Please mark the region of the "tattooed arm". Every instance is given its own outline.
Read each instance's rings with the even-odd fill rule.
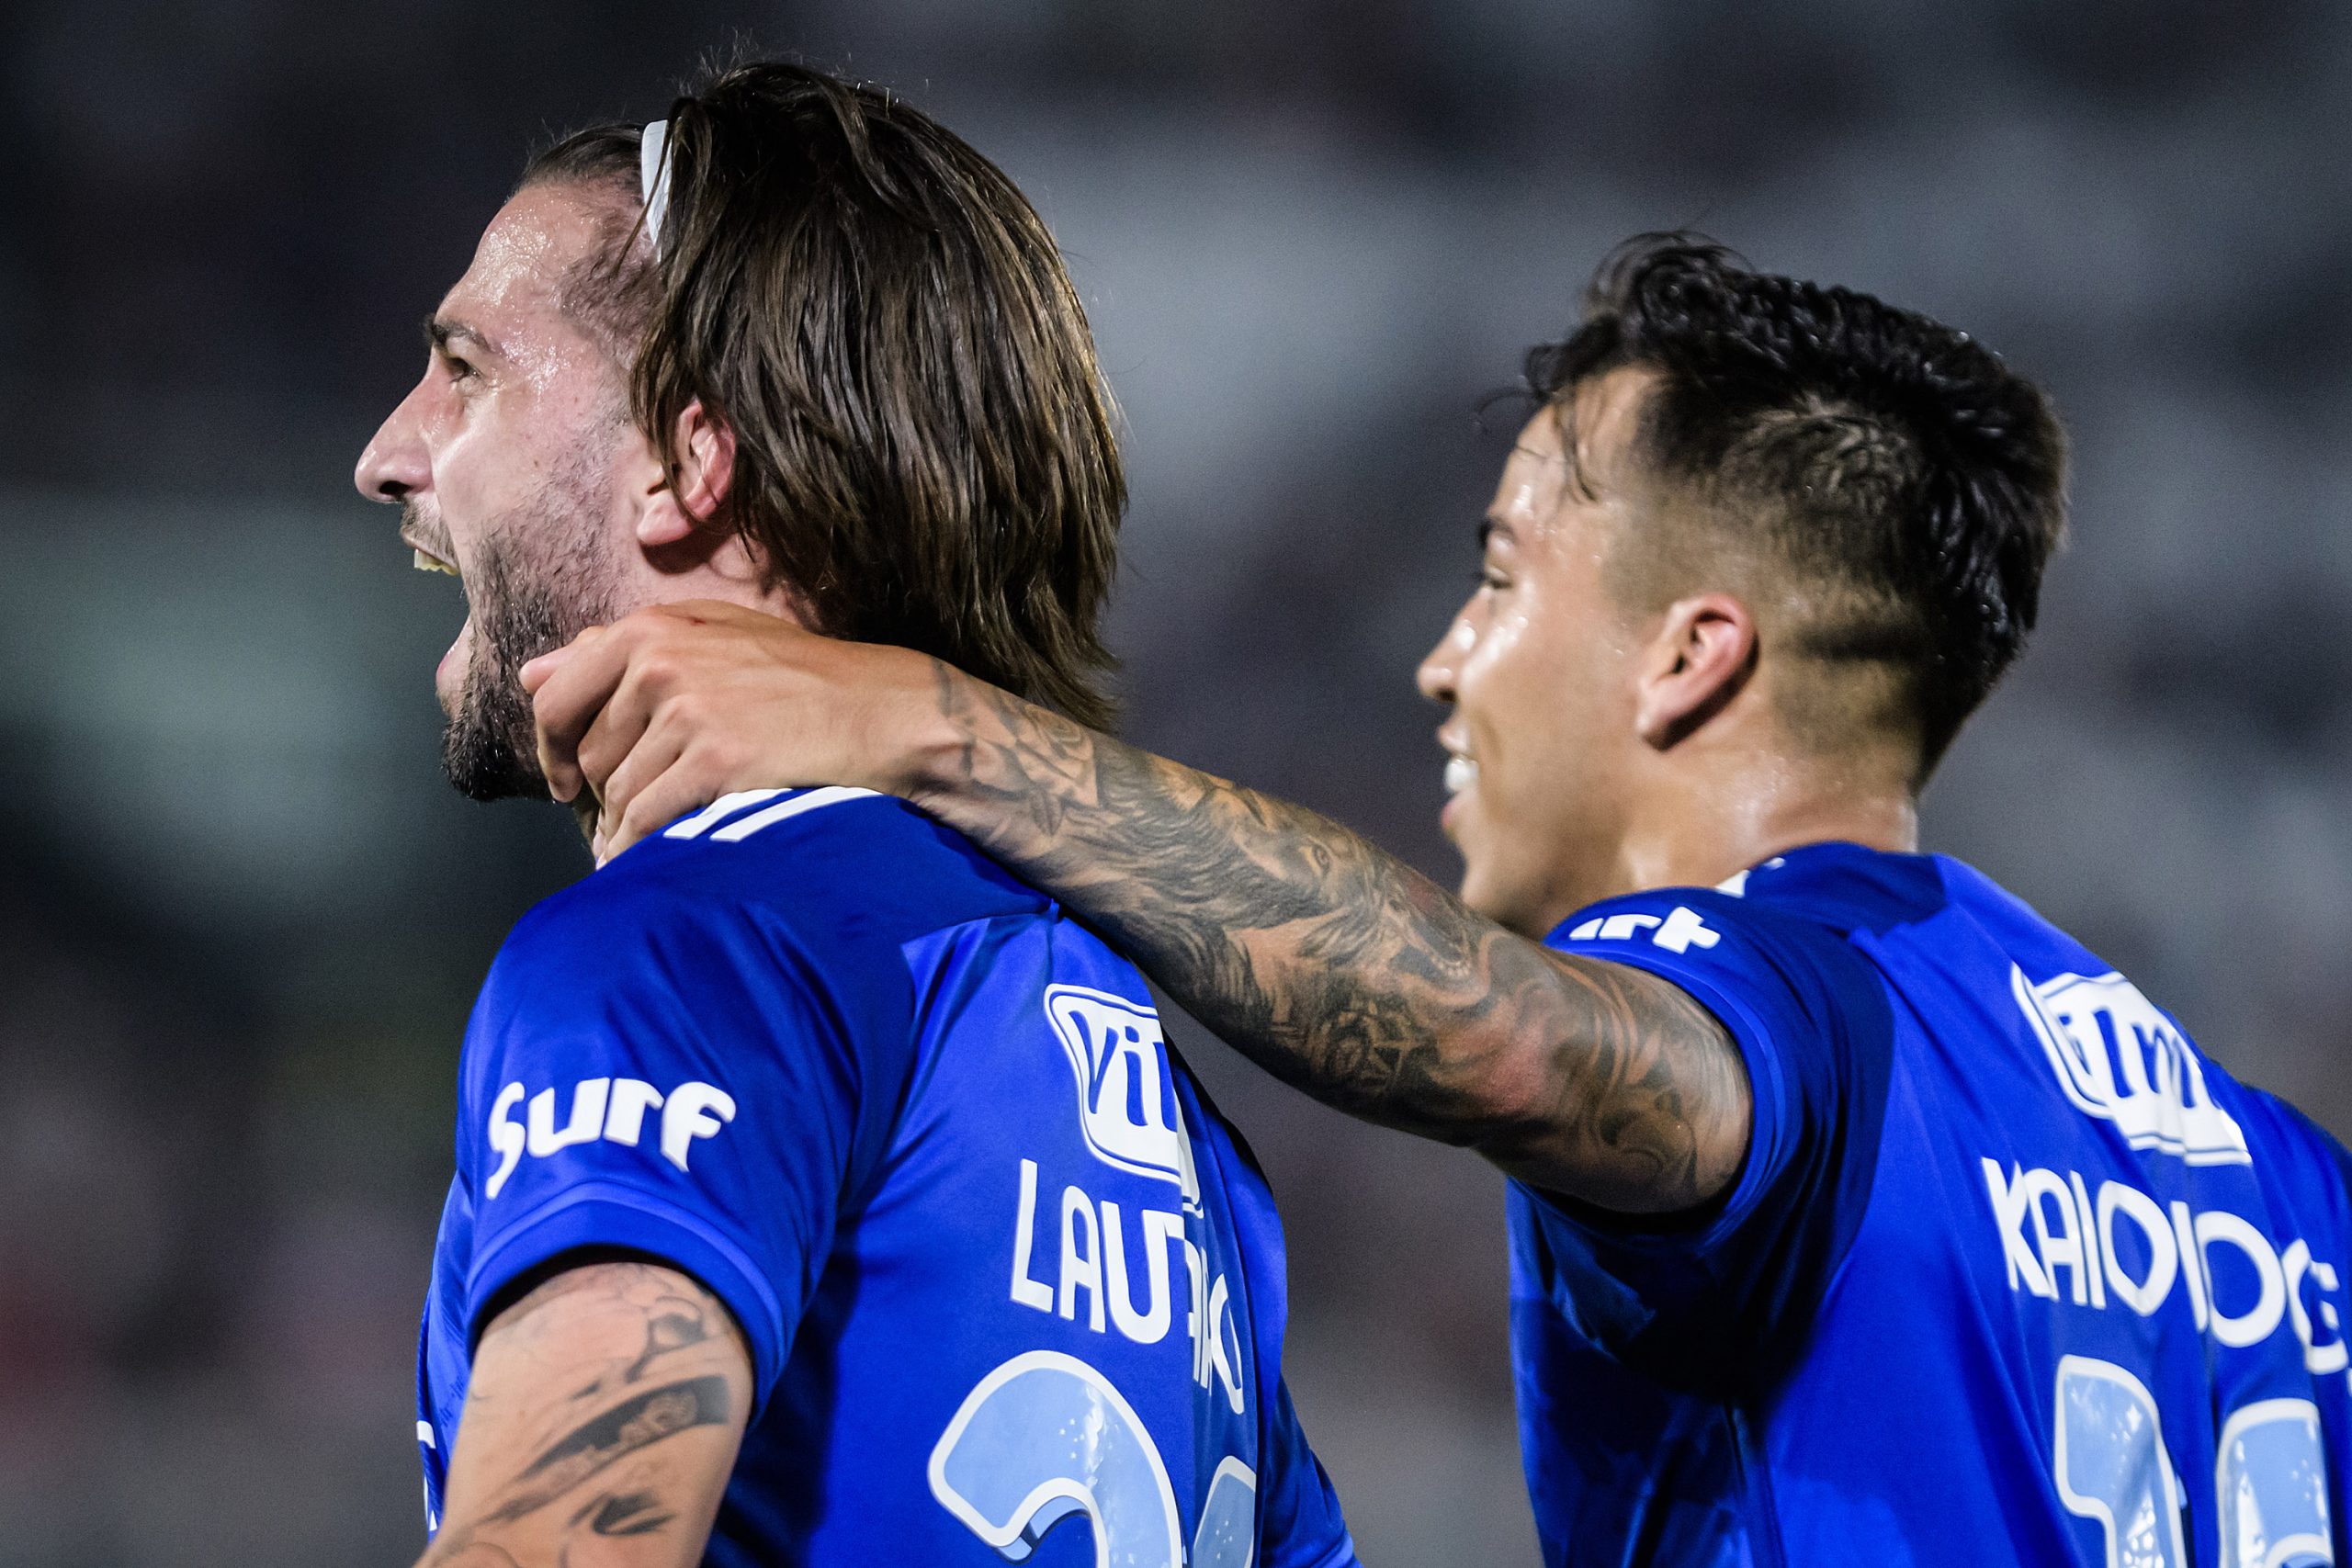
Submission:
[[[657,1264],[613,1261],[586,1264],[554,1275],[492,1319],[478,1348],[448,1472],[444,1519],[418,1568],[681,1568],[699,1562],[740,1443],[751,1402],[751,1362],[732,1319],[718,1301],[688,1277]]]
[[[1498,927],[1357,834],[1314,812],[1124,745],[914,652],[823,639],[751,611],[699,604],[645,611],[528,667],[549,785],[564,799],[593,784],[602,807],[599,853],[607,853],[725,791],[759,785],[854,784],[909,797],[1085,919],[1210,1028],[1284,1081],[1361,1118],[1476,1150],[1531,1183],[1621,1213],[1687,1210],[1722,1192],[1741,1166],[1751,1124],[1749,1088],[1737,1049],[1713,1017],[1670,982],[1623,966],[1555,953]]]

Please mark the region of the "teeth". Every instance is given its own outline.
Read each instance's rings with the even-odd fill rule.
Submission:
[[[413,568],[419,571],[438,572],[454,576],[458,575],[451,566],[420,549],[413,549]]]
[[[1459,794],[1476,782],[1477,775],[1477,764],[1473,759],[1460,755],[1453,755],[1449,758],[1444,769],[1443,781],[1444,789],[1449,796]]]

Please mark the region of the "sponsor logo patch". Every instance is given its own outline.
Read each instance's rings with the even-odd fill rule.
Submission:
[[[1155,1011],[1113,995],[1077,986],[1056,985],[1046,990],[1045,1010],[1068,1055],[1077,1079],[1080,1132],[1089,1149],[1100,1160],[1118,1168],[1174,1182],[1187,1203],[1198,1201],[1198,1183],[1170,1075],[1161,1027]]]
[[[2209,1095],[2200,1058],[2188,1039],[2122,975],[2091,977],[2066,973],[2035,986],[2013,964],[2012,993],[2043,1047],[2067,1097],[2085,1113],[2114,1123],[2133,1148],[2162,1150],[2195,1165],[2251,1163],[2243,1129]]]
[[[1646,932],[1652,945],[1678,953],[1715,947],[1722,935],[1707,925],[1696,912],[1685,906],[1677,906],[1665,917],[1641,912],[1626,912],[1587,919],[1568,931],[1572,941],[1630,941]]]

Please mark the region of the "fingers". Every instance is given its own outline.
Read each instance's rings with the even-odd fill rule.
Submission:
[[[528,660],[521,667],[518,672],[519,682],[526,695],[535,695],[546,680],[567,660],[582,638],[589,637],[605,630],[604,626],[590,626],[578,635],[571,643]]]
[[[628,668],[628,649],[632,638],[626,620],[612,627],[587,627],[565,648],[529,660],[519,672],[526,692],[532,695],[540,769],[556,801],[574,799],[585,782],[576,761],[577,746]]]
[[[718,601],[689,601],[656,605],[635,612],[608,626],[587,628],[568,646],[528,661],[520,672],[525,690],[532,694],[541,771],[555,799],[569,802],[583,788],[597,789],[624,756],[663,696],[680,684],[680,671],[699,656],[729,664],[718,650],[754,645],[761,639],[808,636],[787,620]]]
[[[638,835],[621,839],[632,807],[648,787],[673,769],[687,743],[684,727],[655,721],[650,725],[604,780],[597,796],[601,807],[599,827],[606,855],[616,853]],[[661,823],[713,802],[724,790],[713,790],[659,818]],[[688,781],[680,778],[646,809],[657,808]],[[641,811],[636,820],[644,822]]]
[[[685,761],[683,752],[678,761],[636,788],[626,810],[617,818],[606,815],[600,829],[602,858],[607,860],[680,817],[710,804],[721,791],[714,791],[704,784],[697,770]]]
[[[673,686],[673,672],[665,657],[656,654],[631,661],[575,746],[574,763],[587,788],[594,792],[597,800],[609,806],[605,794],[611,777],[653,725]]]
[[[842,761],[835,753],[843,719],[810,724],[803,711],[812,670],[838,658],[841,647],[783,618],[718,602],[684,602],[640,610],[526,665],[521,677],[533,700],[539,761],[552,795],[567,802],[590,790],[599,806],[597,849],[607,859],[680,815],[702,807],[756,773],[755,784],[782,784],[807,772],[811,783],[830,781]]]

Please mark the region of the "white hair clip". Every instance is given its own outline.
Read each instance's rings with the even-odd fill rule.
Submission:
[[[667,155],[669,140],[668,120],[656,120],[644,125],[640,144],[640,189],[644,211],[644,228],[652,245],[658,252],[670,197],[671,167]]]

